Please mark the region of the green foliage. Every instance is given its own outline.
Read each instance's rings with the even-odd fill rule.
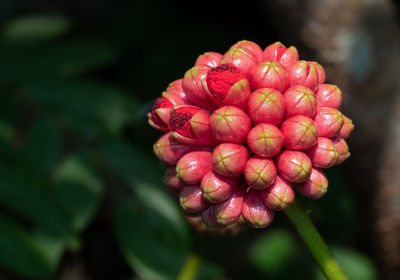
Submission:
[[[360,253],[355,250],[350,248],[338,247],[333,247],[332,250],[333,254],[337,260],[343,271],[348,277],[349,279],[356,280],[374,280],[378,279],[377,272],[371,260],[365,255]],[[316,279],[321,280],[325,279],[321,272],[316,268]]]
[[[70,21],[66,18],[61,16],[53,15],[55,16],[47,15],[35,15],[33,16],[17,18],[7,23],[5,27],[1,33],[1,37],[3,40],[15,42],[24,42],[41,41],[51,39],[64,33],[69,30],[70,25]]]
[[[281,229],[275,230],[271,230],[266,233],[253,243],[250,249],[250,262],[260,270],[264,272],[268,275],[273,275],[278,273],[285,269],[289,263],[289,262],[294,256],[297,244],[291,234],[287,231]]]

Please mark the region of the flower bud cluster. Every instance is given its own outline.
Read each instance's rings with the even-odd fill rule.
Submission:
[[[257,229],[267,227],[272,221],[276,212],[288,208],[294,200],[296,193],[315,200],[327,193],[328,181],[322,170],[341,163],[351,156],[345,140],[354,128],[353,122],[339,111],[343,95],[337,86],[325,83],[325,70],[318,62],[301,60],[295,47],[286,47],[280,42],[269,45],[263,51],[255,42],[241,41],[234,45],[224,54],[209,52],[200,55],[192,68],[187,71],[182,79],[172,82],[156,101],[148,117],[150,126],[165,133],[154,145],[154,152],[159,159],[168,166],[165,173],[164,181],[170,192],[179,196],[180,205],[190,218],[211,230],[220,230],[246,222]]]

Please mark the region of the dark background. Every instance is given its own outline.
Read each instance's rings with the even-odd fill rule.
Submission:
[[[318,12],[309,14],[282,1],[272,4],[267,1],[163,1],[59,0],[55,1],[1,0],[0,5],[1,32],[0,37],[0,279],[175,279],[189,256],[200,257],[199,279],[323,279],[311,256],[294,231],[283,213],[278,214],[272,225],[264,230],[249,229],[236,236],[214,237],[198,233],[186,223],[175,199],[168,194],[161,183],[163,168],[152,153],[152,145],[160,134],[147,125],[146,115],[155,100],[171,81],[178,79],[193,65],[198,55],[206,51],[224,52],[235,42],[245,39],[254,41],[262,47],[279,40],[288,46],[294,44],[304,60],[319,60],[327,69],[328,83],[344,84],[345,114],[355,118],[356,130],[355,140],[350,140],[350,150],[353,155],[348,162],[327,172],[330,183],[329,194],[317,201],[303,201],[320,231],[350,279],[396,279],[398,270],[396,254],[385,259],[381,255],[384,250],[379,230],[374,231],[369,203],[376,193],[362,183],[365,169],[358,162],[375,161],[382,146],[376,147],[376,153],[365,150],[369,125],[357,123],[358,108],[347,80],[339,79],[347,70],[331,62],[309,40],[307,16],[311,21],[323,6],[313,6],[306,1],[291,1]],[[383,23],[377,19],[367,24],[379,30],[385,30]],[[391,23],[398,27],[397,10],[391,6]],[[373,98],[362,104],[369,110],[377,101]],[[387,205],[393,204],[384,197],[379,203]],[[364,1],[348,1],[361,5]],[[389,227],[397,222],[389,219]],[[365,60],[357,61],[362,67]],[[380,132],[376,139],[383,140]]]

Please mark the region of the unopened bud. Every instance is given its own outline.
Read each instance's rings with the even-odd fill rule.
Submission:
[[[236,107],[232,106],[223,106],[212,113],[210,123],[211,129],[214,136],[216,140],[221,142],[240,143],[244,143],[251,126],[251,121],[247,114],[242,110]]]
[[[252,156],[247,162],[244,172],[244,176],[248,185],[255,189],[264,189],[270,186],[274,182],[277,175],[276,168],[274,162],[270,159],[256,156]]]
[[[342,101],[342,93],[340,89],[335,85],[327,84],[320,84],[316,92],[317,104],[318,107],[329,107],[337,109],[339,109],[341,105]]]
[[[295,198],[295,194],[291,185],[288,181],[281,177],[277,176],[273,184],[269,187],[261,191],[260,190],[261,197],[266,206],[270,209],[275,211],[279,211],[287,209],[293,202]]]
[[[265,61],[276,61],[283,65],[284,67],[288,67],[299,59],[298,53],[297,49],[293,46],[291,46],[287,48],[280,42],[276,42],[266,47],[263,53],[263,57],[262,60]]]
[[[339,154],[333,142],[333,141],[328,138],[323,137],[319,137],[316,145],[306,151],[307,156],[308,155],[312,162],[313,166],[317,167],[318,168],[328,168],[334,165],[337,161],[339,157]]]
[[[285,108],[282,94],[278,91],[274,89],[270,88],[261,88],[251,93],[248,104],[248,110],[250,118],[254,124],[264,123],[271,124],[276,126],[280,125],[283,119]]]
[[[273,61],[265,61],[258,64],[251,70],[249,74],[249,79],[252,90],[256,90],[262,88],[272,88],[277,90],[283,92],[288,88],[289,84],[289,79],[288,74],[283,66],[279,62]]]
[[[227,177],[219,174],[214,171],[208,171],[203,177],[200,184],[203,195],[204,198],[211,203],[219,203],[225,200],[231,196],[238,186],[239,182],[240,182],[238,178]]]
[[[327,191],[328,185],[328,181],[325,175],[321,170],[314,168],[313,167],[310,177],[304,182],[300,184],[296,184],[296,187],[299,192],[303,195],[309,198],[313,199],[317,199],[323,196]]]
[[[350,157],[350,154],[348,146],[346,142],[343,138],[339,137],[336,137],[332,139],[332,140],[339,154],[338,160],[336,161],[335,165],[338,165],[342,163],[348,158]]]
[[[258,228],[264,228],[270,225],[275,215],[274,211],[269,209],[263,202],[260,195],[259,191],[252,189],[246,194],[243,204],[242,215],[246,222],[253,227]]]
[[[317,105],[317,101],[314,93],[310,89],[300,85],[290,87],[283,95],[285,110],[285,117],[288,118],[298,115],[302,115],[311,118],[313,118],[315,114]]]
[[[292,64],[287,68],[287,72],[289,77],[290,82],[290,86],[299,85],[305,86],[313,91],[316,90],[319,83],[319,79],[317,70],[314,64],[307,63],[305,60],[301,60]]]
[[[307,180],[311,173],[312,163],[308,156],[302,152],[298,151],[285,150],[276,156],[275,161],[277,169],[280,175],[289,181],[294,183],[298,183],[303,182]]]
[[[232,64],[241,70],[244,74],[248,74],[251,69],[258,63],[258,59],[256,55],[251,51],[248,49],[240,47],[234,47],[236,48],[232,48],[225,53],[220,63],[230,63]]]
[[[211,147],[205,146],[197,146],[184,144],[178,141],[171,135],[173,133],[165,133],[153,146],[153,151],[160,161],[169,165],[175,165],[181,157],[189,152],[194,151],[203,150],[207,151],[211,151]]]
[[[207,92],[203,87],[203,83],[205,83],[206,77],[208,72],[211,68],[210,66],[203,64],[199,64],[201,65],[196,65],[187,71],[184,76],[182,84],[182,87],[186,95],[187,100],[192,104],[200,107],[207,110],[213,110],[216,108],[215,104],[211,101]]]
[[[206,52],[198,57],[195,63],[195,65],[199,65],[203,64],[207,65],[211,67],[217,67],[223,56],[222,55],[222,54],[215,52]]]
[[[177,163],[176,168],[176,172],[178,177],[184,184],[191,185],[198,184],[206,173],[212,170],[212,160],[211,153],[206,151],[194,151],[196,152],[191,152],[183,156]]]
[[[239,187],[227,200],[221,203],[214,205],[214,213],[216,217],[218,223],[225,225],[229,225],[234,223],[238,221],[240,217],[242,210],[244,198],[244,187]]]
[[[285,139],[284,146],[289,149],[298,150],[302,150],[307,149],[315,145],[317,141],[318,137],[317,129],[312,119],[301,115],[297,115],[288,119],[284,121],[281,127],[281,131]]]
[[[181,191],[180,193],[180,197],[179,199],[181,207],[187,212],[192,213],[199,213],[203,210],[208,207],[209,203],[203,198],[201,190],[199,186],[200,185],[194,185],[192,186],[184,186]]]
[[[246,40],[242,40],[233,45],[230,49],[237,48],[242,48],[250,50],[257,58],[257,61],[260,62],[262,58],[263,52],[259,45],[251,41]]]
[[[319,62],[311,61],[307,61],[308,64],[313,64],[317,71],[318,75],[319,84],[323,84],[325,82],[326,78],[325,70],[324,70],[323,66],[318,63]]]
[[[344,121],[342,128],[341,128],[339,133],[340,137],[344,138],[345,139],[349,137],[351,133],[354,129],[355,126],[354,125],[351,119],[347,117],[342,114]]]
[[[273,125],[269,124],[261,123],[252,128],[249,133],[247,138],[247,142],[250,149],[256,154],[263,157],[271,157],[279,153],[284,142],[284,136],[278,128]]]
[[[315,126],[317,127],[318,135],[321,137],[325,137],[330,138],[336,136],[338,136],[342,127],[344,120],[341,113],[336,109],[328,107],[318,107],[314,119]]]
[[[233,177],[237,177],[241,175],[246,165],[249,155],[247,148],[241,145],[230,143],[222,143],[215,148],[212,153],[212,158],[214,169],[216,172],[224,176]]]
[[[177,178],[176,168],[175,166],[171,166],[166,169],[164,174],[163,181],[164,183],[171,192],[179,195],[181,189],[183,188],[184,184],[180,181],[178,177]]]

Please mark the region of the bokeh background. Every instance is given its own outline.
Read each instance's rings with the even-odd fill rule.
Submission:
[[[189,257],[200,260],[197,279],[323,279],[314,261],[282,212],[266,230],[249,229],[235,236],[211,236],[198,233],[187,224],[175,198],[168,194],[162,184],[163,167],[152,153],[153,142],[161,135],[147,125],[146,115],[155,100],[171,81],[178,79],[193,65],[198,55],[206,51],[226,52],[229,46],[242,39],[253,40],[263,47],[278,40],[287,45],[295,45],[303,59],[320,61],[326,68],[328,81],[339,85],[344,93],[344,113],[355,120],[356,130],[350,141],[351,160],[327,172],[330,183],[329,193],[319,201],[302,200],[313,220],[351,280],[399,279],[400,255],[399,245],[400,219],[399,108],[396,102],[399,98],[399,19],[396,1],[245,1],[67,0],[0,0],[0,279],[176,279]]]

